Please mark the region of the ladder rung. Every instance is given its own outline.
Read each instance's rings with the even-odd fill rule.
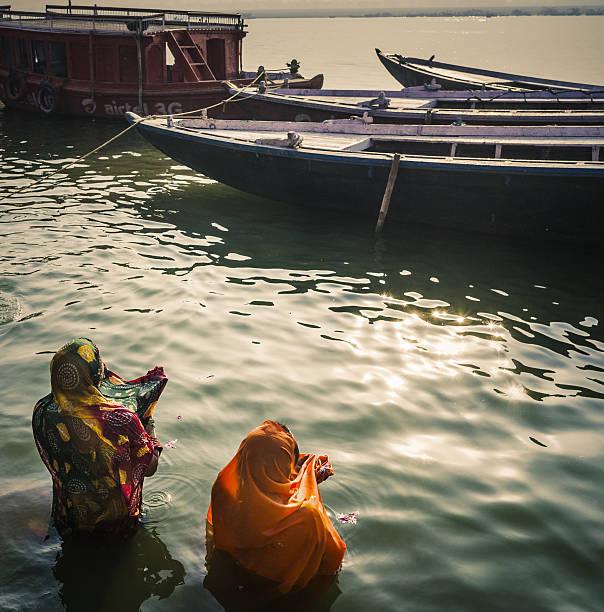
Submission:
[[[193,66],[204,66],[207,64],[205,63],[196,63],[190,62],[190,65]]]

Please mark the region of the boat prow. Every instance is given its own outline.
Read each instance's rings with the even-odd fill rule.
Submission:
[[[129,124],[134,124],[140,122],[142,118],[141,116],[133,112],[126,112],[125,117]]]

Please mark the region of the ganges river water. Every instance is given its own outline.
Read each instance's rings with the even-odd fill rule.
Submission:
[[[326,215],[247,196],[179,166],[131,132],[108,149],[0,206],[0,605],[1,611],[206,611],[258,609],[253,599],[228,599],[205,582],[203,523],[213,480],[248,431],[267,417],[288,423],[303,450],[328,452],[337,474],[322,486],[322,497],[349,547],[340,576],[327,590],[289,601],[287,609],[356,611],[601,611],[604,607],[604,432],[603,254],[574,247],[505,242],[470,234],[451,234],[400,227],[375,240],[372,228],[340,215]],[[49,361],[54,350],[75,335],[94,338],[110,367],[130,379],[161,363],[171,378],[156,413],[158,436],[167,445],[156,476],[145,481],[145,528],[123,546],[66,548],[48,527],[52,483],[35,450],[30,424],[33,404],[49,391]],[[251,20],[245,58],[248,69],[300,57],[304,73],[326,72],[328,85],[388,88],[396,85],[375,60],[374,47],[530,73],[604,83],[603,44],[604,18]],[[122,124],[41,118],[0,111],[0,196],[47,174],[116,133]],[[358,512],[357,524],[339,524],[337,513]]]

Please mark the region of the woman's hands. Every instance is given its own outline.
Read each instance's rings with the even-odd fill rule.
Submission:
[[[150,476],[154,475],[157,469],[159,456],[161,450],[160,448],[156,448],[153,453],[153,456],[148,466],[146,471],[145,476]],[[153,418],[149,418],[146,423],[144,427],[147,434],[157,443],[157,440],[155,432],[155,426]]]
[[[319,484],[334,475],[334,471],[327,455],[318,455],[315,467],[315,473],[317,481]],[[307,453],[301,453],[295,467],[297,473],[301,468],[308,459],[310,455]]]
[[[144,428],[147,433],[151,438],[156,439],[154,419],[151,417],[147,419],[147,423],[145,424]]]
[[[318,461],[315,467],[316,478],[318,483],[324,482],[328,478],[334,475],[334,471],[332,466],[327,455],[321,455],[318,457]]]
[[[309,455],[308,453],[300,453],[297,461],[295,467],[296,472],[298,472],[302,467],[306,461],[308,459]]]

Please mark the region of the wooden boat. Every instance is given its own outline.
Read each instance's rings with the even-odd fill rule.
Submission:
[[[0,5],[0,99],[7,107],[43,113],[115,118],[131,110],[143,115],[184,112],[219,103],[229,96],[224,79],[234,80],[240,87],[251,83],[255,77],[240,78],[242,46],[246,25],[239,14],[92,6],[47,5],[44,12],[17,11]],[[297,72],[281,83],[313,88],[322,86],[323,75],[304,80]]]
[[[336,207],[349,214],[360,213],[376,217],[395,153],[401,153],[400,167],[387,219],[527,237],[600,240],[604,209],[601,204],[604,185],[604,127],[538,127],[366,125],[354,120],[333,121],[320,124],[149,118],[138,124],[137,129],[148,141],[173,159],[229,186],[276,200],[299,203],[306,207]],[[130,112],[127,117],[131,123],[140,119]]]
[[[510,90],[516,91],[537,90],[553,90],[557,91],[574,90],[586,91],[591,90],[604,90],[604,85],[597,85],[575,82],[571,82],[527,76],[469,67],[436,61],[433,56],[428,59],[405,57],[399,54],[387,54],[376,48],[378,58],[392,76],[403,86],[421,86],[425,85],[447,89],[465,90],[471,89]]]
[[[494,125],[558,125],[583,124],[604,125],[604,91],[589,95],[579,92],[570,92],[563,96],[540,91],[523,93],[515,92],[427,92],[423,99],[417,89],[412,91],[332,90],[267,89],[263,91],[245,91],[233,85],[230,89],[231,94],[237,93],[239,118],[256,119],[275,121],[323,121],[329,119],[356,117],[369,117],[372,123],[403,124],[448,124],[455,123]],[[435,95],[459,93],[464,95]]]

